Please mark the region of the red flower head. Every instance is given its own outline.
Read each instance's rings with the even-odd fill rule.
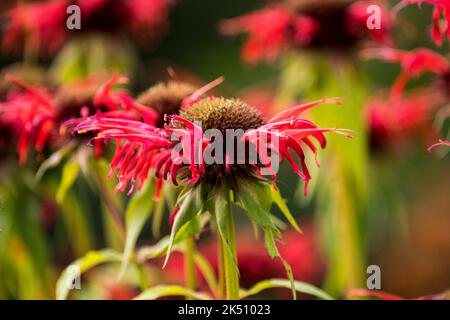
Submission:
[[[33,145],[38,152],[42,151],[49,141],[55,124],[57,113],[56,109],[51,100],[52,96],[44,89],[38,88],[32,88],[14,78],[9,79],[24,90],[21,92],[11,92],[8,96],[6,102],[0,103],[0,114],[2,121],[10,127],[16,133],[19,138],[17,148],[19,155],[19,163],[24,165],[31,145]]]
[[[31,144],[35,147],[36,151],[42,152],[45,147],[51,144],[57,147],[63,142],[61,138],[66,128],[76,126],[80,121],[72,118],[81,116],[86,118],[91,114],[102,111],[107,117],[134,120],[142,120],[153,125],[157,116],[155,111],[150,108],[134,102],[124,90],[112,90],[112,86],[117,83],[124,83],[128,80],[123,77],[114,77],[102,85],[88,77],[83,81],[60,87],[57,91],[40,88],[34,88],[9,75],[7,79],[23,90],[11,90],[5,102],[0,103],[0,114],[2,121],[2,128],[16,134],[19,140],[18,147],[19,156],[21,165],[25,163]],[[97,151],[100,152],[100,144],[97,144]]]
[[[428,72],[436,74],[445,80],[450,73],[450,66],[447,60],[439,54],[427,49],[422,48],[410,51],[406,51],[390,48],[383,48],[379,49],[374,49],[366,50],[364,54],[367,57],[382,59],[389,62],[398,63],[401,65],[402,71],[392,88],[393,93],[397,94],[402,92],[410,79],[421,75]]]
[[[430,4],[434,6],[433,16],[433,20],[432,37],[437,45],[442,45],[442,38],[446,36],[449,37],[450,35],[450,30],[449,26],[450,20],[450,0],[401,0],[398,4],[393,10],[394,14],[398,13],[402,8],[408,5],[413,4],[419,4],[426,3]],[[443,24],[440,22],[442,16],[446,22]]]
[[[66,19],[67,17],[66,10],[68,6],[68,1],[60,0],[52,0],[29,3],[19,3],[14,7],[6,12],[5,16],[8,22],[5,29],[2,42],[4,49],[11,51],[17,50],[18,45],[28,46],[35,51],[39,50],[47,53],[52,52],[60,47],[65,37],[66,29]]]
[[[292,108],[278,114],[267,121],[263,120],[260,115],[254,108],[239,100],[220,98],[205,98],[182,110],[179,115],[171,115],[170,124],[160,129],[142,122],[108,118],[100,113],[82,122],[75,128],[75,132],[98,131],[96,139],[115,140],[118,148],[111,163],[111,175],[117,168],[119,180],[117,190],[125,190],[128,181],[131,181],[132,189],[137,179],[142,183],[147,177],[149,168],[153,169],[157,177],[170,178],[174,184],[178,184],[178,179],[187,180],[188,184],[195,185],[204,180],[212,183],[225,175],[233,181],[240,176],[260,176],[264,173],[275,179],[276,173],[271,162],[270,153],[278,155],[278,160],[285,159],[290,162],[294,170],[307,184],[311,177],[306,165],[305,154],[305,146],[315,154],[317,150],[311,139],[317,139],[322,148],[327,144],[323,132],[342,132],[335,129],[319,128],[312,122],[300,117],[305,111],[321,103],[339,103],[339,99],[324,99]],[[218,162],[210,163],[206,160],[208,153],[213,154],[214,142],[215,138],[209,135],[208,129],[226,135],[226,130],[240,130],[244,133],[237,140],[246,146],[243,157],[245,161],[241,165],[236,160],[236,155],[225,148],[221,150],[217,149],[218,155]],[[249,145],[259,146],[256,163],[247,163],[250,156]],[[300,160],[301,170],[291,154],[291,150]],[[279,141],[279,145],[274,148],[274,141]],[[201,121],[202,127],[198,126],[197,121]]]
[[[29,45],[36,51],[40,51],[44,53],[51,53],[60,48],[66,39],[71,36],[87,32],[97,32],[120,33],[128,29],[138,37],[148,39],[161,34],[167,21],[171,2],[167,0],[139,0],[127,1],[105,0],[51,0],[32,3],[20,3],[5,13],[8,23],[4,32],[3,43],[5,49],[14,50],[20,42]],[[68,15],[66,11],[71,4],[79,6],[81,13],[81,30],[68,30],[66,26]]]
[[[366,110],[370,128],[372,142],[376,145],[396,145],[415,135],[419,135],[426,141],[434,138],[436,134],[432,129],[432,112],[440,106],[444,99],[441,95],[428,91],[416,91],[412,93],[400,95],[394,95],[387,98],[383,97],[376,97],[368,102]]]
[[[227,35],[234,35],[243,32],[249,33],[249,38],[243,50],[243,57],[246,61],[253,62],[263,59],[271,60],[275,58],[282,52],[292,46],[300,46],[308,44],[316,30],[316,24],[314,20],[308,17],[293,13],[281,7],[269,7],[241,17],[225,21],[222,26],[222,32]]]
[[[380,25],[371,29],[366,26],[372,12],[367,10],[372,3],[361,1],[352,3],[345,1],[319,1],[315,0],[307,1],[292,1],[286,0],[276,6],[267,8],[239,17],[226,21],[222,25],[222,32],[227,35],[234,35],[240,33],[248,33],[249,37],[243,51],[243,58],[247,61],[253,62],[263,59],[271,60],[278,57],[280,53],[293,48],[311,48],[342,49],[351,47],[363,40],[370,38],[379,42],[385,42],[389,40],[390,19],[386,9],[380,5]]]

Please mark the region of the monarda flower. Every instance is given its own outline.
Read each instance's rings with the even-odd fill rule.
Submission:
[[[20,3],[5,13],[7,22],[3,38],[3,45],[5,49],[13,50],[20,44],[29,45],[32,49],[46,53],[52,53],[61,47],[67,38],[79,34],[93,32],[98,32],[118,34],[123,34],[124,30],[128,30],[140,40],[152,38],[160,35],[168,19],[169,9],[172,1],[164,0],[143,0],[127,1],[105,0],[51,0],[31,3]],[[66,11],[71,4],[79,6],[81,13],[81,30],[67,30],[66,21],[69,16]]]
[[[6,102],[0,103],[0,116],[4,125],[10,128],[18,138],[17,149],[19,156],[19,161],[22,165],[26,162],[31,144],[40,153],[51,139],[57,116],[57,112],[55,107],[52,103],[52,98],[48,90],[41,88],[32,88],[14,78],[9,79],[24,90],[22,91],[12,91],[8,96]]]
[[[424,3],[430,4],[434,6],[433,14],[432,18],[433,22],[432,31],[432,37],[436,44],[440,46],[442,45],[442,39],[446,37],[449,38],[450,34],[450,30],[449,26],[450,20],[450,0],[401,0],[393,10],[394,14],[396,14],[403,8],[408,5],[412,4],[416,4],[420,5]],[[444,18],[444,23],[440,23],[442,18]]]
[[[377,58],[388,62],[401,64],[401,72],[392,87],[392,94],[398,94],[404,91],[406,86],[411,79],[416,78],[426,73],[431,73],[436,75],[440,78],[441,82],[439,85],[443,86],[446,91],[449,91],[450,87],[449,83],[450,77],[450,65],[447,59],[436,52],[423,48],[416,49],[411,51],[407,51],[391,48],[380,48],[376,49],[368,49],[363,53],[366,58]]]
[[[42,152],[48,145],[57,148],[64,144],[63,135],[68,126],[73,128],[80,120],[75,121],[73,117],[87,117],[98,112],[104,112],[110,117],[133,120],[142,120],[154,125],[156,117],[156,112],[150,108],[138,104],[131,99],[127,92],[123,90],[113,90],[112,86],[118,83],[126,83],[127,79],[123,77],[114,77],[102,84],[89,79],[63,86],[55,90],[31,86],[12,76],[7,76],[8,80],[20,90],[10,90],[6,100],[0,104],[0,114],[3,131],[13,133],[10,140],[14,141],[15,136],[18,140],[17,148],[19,155],[19,162],[23,165],[26,161],[29,150],[32,145],[38,153]],[[97,143],[97,154],[100,154],[101,145]]]
[[[386,146],[395,148],[408,140],[419,137],[427,144],[435,138],[436,134],[432,124],[433,114],[440,105],[445,101],[445,97],[437,92],[419,89],[399,95],[379,95],[369,100],[366,106],[366,114],[370,128],[371,142],[373,147]]]
[[[273,201],[279,205],[289,221],[298,229],[275,186],[277,168],[284,158],[291,164],[293,171],[307,183],[311,178],[306,162],[306,151],[317,152],[313,139],[318,141],[322,148],[326,146],[325,132],[347,133],[331,128],[320,128],[312,122],[301,117],[306,110],[323,103],[340,103],[340,99],[324,99],[297,106],[277,114],[267,121],[254,108],[241,100],[218,97],[208,97],[181,109],[179,115],[169,115],[169,123],[162,129],[137,121],[108,118],[98,114],[83,121],[75,128],[75,132],[96,131],[96,139],[116,141],[117,149],[111,164],[111,174],[118,170],[118,190],[125,190],[131,181],[131,191],[138,180],[141,184],[146,180],[150,168],[157,177],[170,178],[175,185],[182,181],[184,185],[171,216],[173,221],[166,263],[175,240],[190,230],[196,230],[201,216],[209,212],[217,223],[217,228],[223,247],[226,268],[228,298],[237,298],[238,292],[233,219],[231,211],[233,202],[242,207],[252,222],[264,230],[267,250],[272,257],[280,256],[274,240],[281,235],[269,214]],[[292,274],[287,264],[282,260],[290,276]],[[233,138],[227,141],[231,133]]]
[[[226,21],[222,25],[222,32],[227,35],[234,35],[240,33],[248,33],[249,37],[244,47],[243,57],[246,61],[253,62],[264,59],[270,60],[289,49],[303,48],[308,49],[329,49],[340,50],[353,47],[362,41],[368,39],[386,43],[389,39],[389,29],[391,24],[387,10],[380,6],[380,24],[379,28],[368,29],[367,24],[370,14],[367,9],[372,3],[361,1],[354,2],[329,0],[323,1],[312,0],[308,1],[290,1],[286,0],[252,13]]]

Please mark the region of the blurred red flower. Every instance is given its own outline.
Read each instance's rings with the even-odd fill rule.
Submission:
[[[298,48],[341,48],[351,47],[361,41],[369,39],[384,43],[388,42],[391,23],[388,12],[383,6],[378,3],[380,10],[380,28],[367,28],[367,22],[371,14],[368,9],[373,3],[362,1],[352,3],[341,1],[328,1],[324,2],[310,1],[292,1],[286,1],[274,6],[269,6],[263,9],[239,17],[224,21],[221,26],[221,31],[226,35],[235,35],[241,33],[248,33],[249,37],[243,48],[243,59],[249,62],[255,62],[261,60],[272,60],[289,49]]]
[[[18,46],[29,46],[29,49],[46,54],[53,53],[71,36],[92,32],[122,33],[127,30],[132,32],[138,40],[153,38],[161,34],[168,19],[169,9],[173,1],[168,0],[139,0],[127,1],[105,0],[49,0],[29,3],[20,2],[6,12],[5,15],[7,22],[2,41],[3,46],[6,50],[13,51],[17,50]],[[66,11],[71,4],[79,6],[81,13],[81,30],[67,30],[66,21],[69,15]]]
[[[270,7],[242,16],[224,22],[221,27],[222,32],[227,35],[235,35],[242,32],[249,33],[249,38],[246,43],[243,50],[243,59],[249,62],[255,62],[262,59],[271,60],[277,57],[282,52],[288,49],[292,46],[300,46],[308,44],[315,32],[317,28],[316,22],[311,18],[298,14],[293,13],[281,7]]]
[[[432,123],[433,113],[446,99],[440,93],[427,90],[409,92],[401,95],[391,95],[387,97],[378,95],[368,101],[366,108],[366,113],[369,123],[372,143],[376,146],[382,145],[396,147],[410,138],[420,136],[426,145],[435,138],[437,134],[433,129]]]

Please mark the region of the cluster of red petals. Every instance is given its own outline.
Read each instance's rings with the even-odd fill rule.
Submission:
[[[9,126],[18,138],[17,148],[19,155],[19,160],[20,164],[25,164],[29,150],[32,144],[37,151],[42,151],[49,141],[53,132],[55,125],[57,110],[52,102],[52,96],[45,89],[37,88],[32,88],[22,83],[16,79],[11,80],[24,89],[23,92],[15,91],[10,92],[6,102],[0,103],[0,116],[4,125]]]
[[[23,43],[24,46],[28,46],[36,50],[47,50],[51,52],[57,49],[62,43],[65,37],[66,29],[65,19],[67,18],[66,10],[68,5],[68,1],[54,0],[43,2],[32,2],[28,3],[20,2],[14,7],[8,10],[4,15],[8,22],[3,33],[2,47],[9,51],[14,51],[19,43]]]
[[[445,37],[450,38],[450,30],[449,26],[450,20],[450,0],[401,0],[394,10],[394,12],[398,12],[402,8],[408,5],[413,4],[419,4],[426,3],[430,4],[434,6],[433,15],[433,19],[432,38],[438,46],[442,45],[442,38]],[[441,23],[441,17],[445,19],[445,23]]]
[[[83,119],[64,119],[61,114],[62,110],[59,109],[55,102],[55,92],[42,88],[34,88],[13,77],[8,78],[22,90],[12,90],[8,95],[5,101],[0,103],[0,116],[2,120],[2,125],[11,128],[18,138],[18,145],[19,161],[21,165],[26,162],[30,147],[34,146],[35,150],[40,152],[53,141],[52,137],[58,138],[60,134],[60,127],[63,128],[76,126]],[[106,111],[101,114],[112,118],[134,120],[141,120],[147,123],[154,124],[157,116],[156,112],[151,108],[137,104],[125,91],[117,90],[111,90],[113,85],[127,82],[126,78],[117,76],[111,79],[101,86],[95,96],[93,103],[94,109]],[[81,116],[86,119],[89,115],[89,110],[87,106],[80,106],[80,111],[72,116]]]
[[[68,17],[67,8],[71,5],[76,5],[80,7],[82,22],[90,19],[100,22],[115,18],[110,16],[111,7],[119,4],[118,13],[122,21],[114,21],[115,24],[124,28],[129,27],[136,36],[154,36],[167,20],[172,0],[139,0],[127,1],[105,0],[50,0],[35,2],[20,2],[14,7],[8,10],[5,15],[8,22],[5,29],[2,44],[5,49],[14,50],[19,42],[45,53],[51,53],[60,48],[70,33],[66,26],[66,21]]]
[[[272,60],[288,49],[295,47],[307,47],[319,30],[325,30],[330,26],[326,26],[326,22],[307,15],[293,12],[288,10],[281,6],[272,6],[241,16],[225,21],[222,25],[221,32],[227,35],[235,35],[241,33],[248,33],[249,37],[244,46],[242,55],[244,60],[248,62],[255,62],[261,60]],[[358,38],[368,37],[378,42],[385,43],[389,41],[389,32],[391,21],[388,11],[384,7],[377,5],[381,10],[381,24],[380,28],[368,29],[367,22],[370,14],[367,10],[372,3],[364,1],[358,1],[349,5],[346,12],[345,22],[346,31]]]
[[[249,34],[249,38],[243,50],[243,58],[249,62],[255,62],[262,59],[269,60],[276,58],[281,52],[287,49],[291,46],[300,46],[308,44],[317,29],[317,24],[313,19],[305,16],[293,13],[281,7],[270,7],[239,17],[225,21],[222,26],[222,33],[229,35],[233,35],[244,32]]]
[[[73,130],[77,132],[98,132],[94,140],[114,140],[117,144],[117,148],[111,164],[111,176],[117,169],[119,181],[116,189],[123,191],[127,188],[128,182],[131,182],[130,193],[133,189],[135,184],[139,180],[141,188],[143,182],[147,179],[149,169],[153,170],[158,179],[171,179],[176,186],[180,171],[185,168],[189,172],[188,183],[193,185],[198,183],[207,171],[207,165],[204,161],[204,154],[212,144],[201,127],[196,124],[177,115],[170,116],[170,125],[160,128],[138,121],[110,118],[106,115],[99,113],[83,121]],[[308,147],[314,154],[318,151],[311,139],[316,139],[322,148],[327,144],[323,132],[335,132],[348,135],[332,128],[319,128],[309,120],[299,118],[305,111],[319,104],[326,103],[340,103],[340,99],[324,99],[313,102],[297,106],[276,115],[258,128],[246,132],[240,139],[255,144],[264,143],[266,150],[272,148],[271,139],[277,138],[279,142],[278,150],[272,150],[280,154],[280,159],[285,159],[291,163],[293,169],[307,184],[311,178],[306,164],[304,146]],[[258,151],[258,155],[273,178],[277,178],[270,162],[262,158],[268,156]],[[228,160],[230,156],[226,154],[223,174],[229,172],[231,165]],[[302,170],[291,154],[291,150],[300,160]],[[255,172],[261,174],[261,167],[255,167]],[[176,147],[179,142],[182,147],[180,151]],[[171,139],[175,136],[179,137],[175,142]],[[265,148],[256,148],[261,151]]]
[[[378,58],[390,62],[400,64],[402,71],[392,88],[392,93],[397,94],[403,92],[409,80],[412,78],[420,76],[427,72],[442,76],[444,76],[450,72],[450,65],[446,58],[431,50],[423,48],[410,51],[406,51],[392,48],[380,48],[378,49],[370,49],[365,51],[364,56],[371,58]]]
[[[376,98],[369,101],[366,110],[372,136],[375,140],[386,144],[400,142],[408,137],[419,134],[426,140],[434,137],[435,133],[432,129],[432,112],[439,107],[443,100],[441,95],[427,91],[416,91],[411,93],[399,95],[391,95],[388,99],[382,98]]]

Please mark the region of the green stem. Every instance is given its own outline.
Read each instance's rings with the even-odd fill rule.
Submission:
[[[226,219],[226,229],[227,237],[226,237],[229,241],[228,246],[229,250],[226,249],[226,244],[222,243],[223,251],[223,263],[225,271],[226,300],[239,300],[239,274],[237,266],[237,262],[236,243],[235,235],[234,220],[232,208],[232,203],[230,197],[228,197],[228,213]]]
[[[195,241],[193,236],[189,236],[185,241],[184,265],[185,271],[185,277],[186,287],[191,290],[194,291],[196,290],[196,279],[195,256]]]

